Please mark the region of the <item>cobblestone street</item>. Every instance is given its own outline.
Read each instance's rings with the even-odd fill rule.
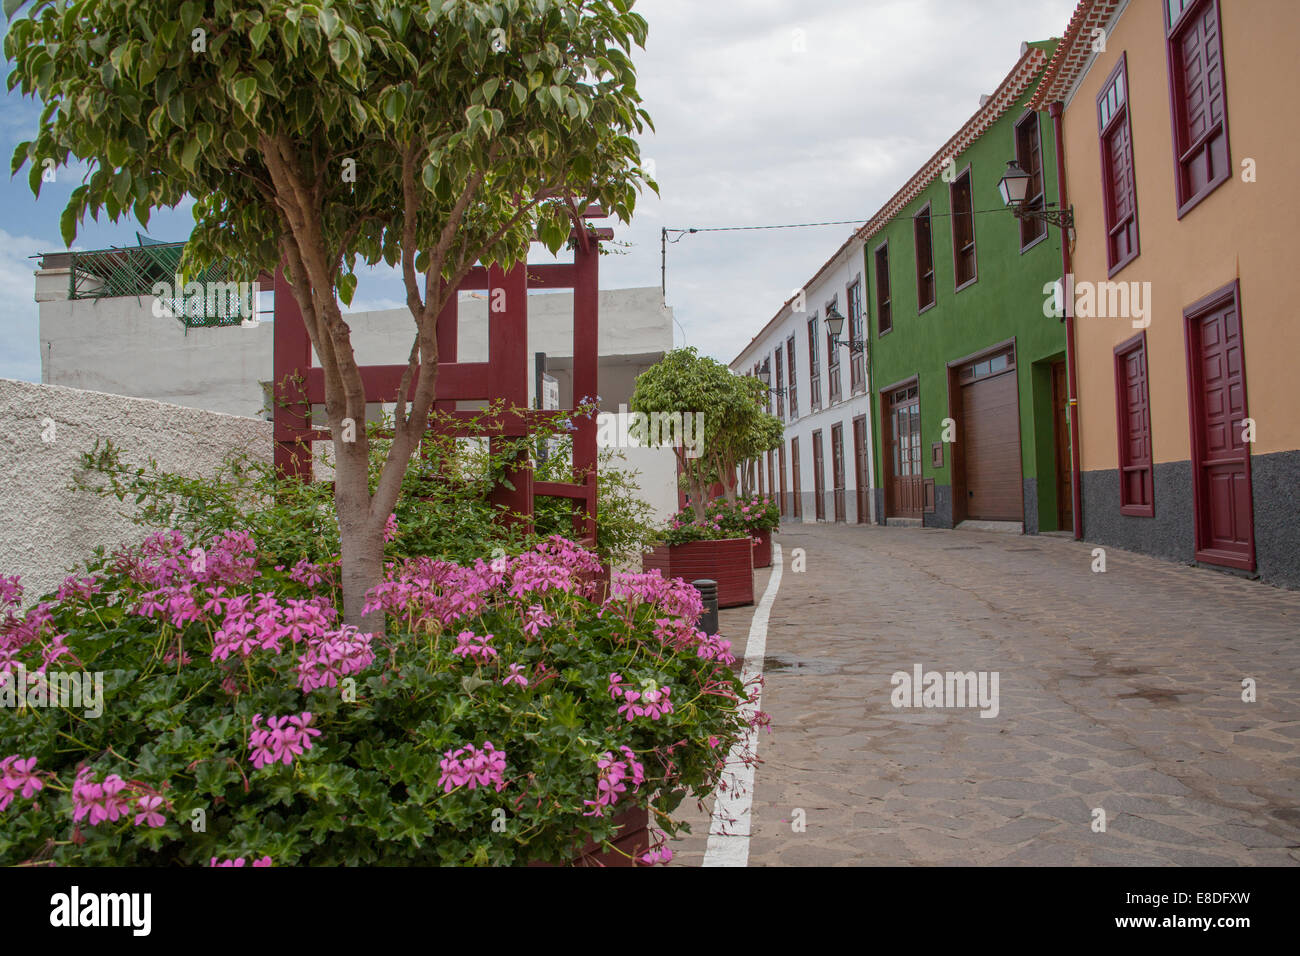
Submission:
[[[766,635],[762,707],[772,718],[771,733],[760,732],[748,865],[1295,865],[1300,854],[1300,593],[1108,548],[1105,573],[1092,573],[1092,545],[1057,537],[838,525],[790,525],[778,536],[784,567]],[[921,671],[999,673],[998,714],[985,719],[978,708],[895,708],[891,674]],[[692,804],[679,808],[696,832],[673,844],[677,865],[702,864],[710,817]],[[754,607],[722,612],[722,631],[742,659]],[[791,573],[793,549],[805,549],[806,572]],[[1242,681],[1255,680],[1258,701],[1244,703]],[[755,575],[757,601],[771,574]],[[1105,832],[1094,832],[1097,808],[1105,813]]]

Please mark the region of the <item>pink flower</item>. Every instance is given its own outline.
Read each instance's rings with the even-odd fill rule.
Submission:
[[[671,861],[673,854],[671,849],[665,844],[650,850],[641,856],[640,861],[647,865],[665,864]]]
[[[504,772],[506,768],[506,756],[504,752],[496,749],[490,741],[485,741],[483,749],[479,750],[472,745],[444,753],[444,758],[440,763],[442,773],[438,782],[446,793],[466,784],[471,791],[480,786],[493,785],[498,793],[505,788]]]
[[[623,692],[624,703],[618,709],[618,713],[625,716],[629,722],[642,715],[645,711],[635,703],[641,696],[639,692],[628,689]]]
[[[163,799],[159,796],[144,796],[138,800],[137,807],[141,812],[135,816],[133,826],[139,826],[143,823],[150,827],[161,827],[165,825],[165,816],[158,810],[163,804]]]
[[[390,514],[386,520],[383,536],[385,543],[390,542],[396,538],[398,534],[398,528],[396,514]]]
[[[298,660],[299,683],[303,691],[308,693],[318,688],[337,686],[340,679],[361,672],[374,661],[375,656],[371,648],[373,635],[369,633],[360,633],[356,627],[349,625],[338,631],[309,639],[307,650]]]
[[[625,759],[617,760],[611,751],[604,752],[598,760],[597,794],[595,800],[585,800],[583,805],[592,808],[584,812],[584,816],[603,816],[603,808],[615,805],[621,795],[627,792],[626,781],[630,780],[634,792],[644,780],[644,766],[635,758],[635,754],[629,747],[621,746],[620,750]]]
[[[209,867],[220,868],[231,867],[236,868],[245,866],[246,862],[245,858],[239,857],[232,860],[222,861],[219,862],[217,856],[210,859]],[[268,855],[252,861],[252,867],[268,867],[272,866],[272,858]]]
[[[479,661],[498,656],[497,650],[488,644],[494,638],[494,634],[476,635],[471,631],[466,630],[460,633],[457,638],[457,646],[451,650],[453,654],[465,658],[472,657]]]
[[[72,793],[75,823],[87,818],[90,827],[106,821],[114,822],[129,813],[130,804],[122,793],[126,788],[126,782],[117,774],[108,775],[102,783],[95,782],[89,767],[82,767],[73,784]]]
[[[0,811],[6,810],[16,794],[21,793],[22,799],[30,799],[43,788],[43,783],[35,769],[37,758],[33,757],[25,759],[18,755],[12,755],[0,761]]]
[[[526,618],[523,628],[524,632],[537,637],[541,628],[550,626],[553,622],[553,618],[545,613],[545,609],[540,605],[531,605],[526,613]]]
[[[314,717],[309,711],[299,715],[268,718],[266,729],[260,727],[262,714],[254,715],[250,744],[253,752],[250,759],[257,769],[278,761],[286,765],[291,764],[294,758],[313,748],[311,738],[320,735],[320,730],[308,726]]]
[[[7,577],[0,574],[0,606],[9,605],[16,607],[20,604],[24,588],[20,583],[21,577],[17,575]]]
[[[641,713],[655,721],[661,717],[673,712],[673,707],[669,697],[672,689],[668,686],[658,687],[652,685],[647,689],[643,690],[641,697]]]
[[[528,679],[522,675],[523,665],[517,663],[513,663],[509,665],[510,674],[502,681],[503,686],[508,686],[513,683],[517,683],[521,687],[528,687]]]

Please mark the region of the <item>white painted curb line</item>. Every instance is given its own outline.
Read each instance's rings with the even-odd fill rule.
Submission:
[[[751,829],[752,803],[756,766],[745,762],[742,755],[748,752],[757,757],[757,728],[749,727],[742,738],[733,746],[723,772],[722,781],[729,783],[724,791],[720,785],[715,794],[715,803],[708,842],[703,863],[703,867],[747,867]],[[742,681],[747,684],[754,679],[762,676],[769,616],[778,591],[783,571],[783,558],[780,544],[772,543],[773,570],[764,593],[751,621],[742,671]],[[761,690],[756,688],[755,696],[741,707],[741,713],[747,719],[751,719],[760,706]]]

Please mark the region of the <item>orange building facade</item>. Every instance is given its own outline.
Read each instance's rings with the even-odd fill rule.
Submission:
[[[1300,3],[1291,0],[1081,0],[1031,106],[1053,110],[1060,127],[1067,199],[1074,209],[1075,232],[1061,304],[1073,311],[1083,538],[1090,541],[1249,574],[1286,586],[1300,586],[1300,324],[1291,295],[1298,271],[1294,225],[1300,218],[1300,146],[1293,122],[1299,88],[1294,41],[1300,38]]]

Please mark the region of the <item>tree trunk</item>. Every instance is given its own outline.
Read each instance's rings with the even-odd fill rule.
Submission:
[[[386,518],[381,519],[371,514],[368,466],[368,444],[362,431],[366,425],[363,421],[358,426],[358,441],[344,442],[339,430],[335,431],[334,447],[336,455],[334,495],[340,534],[341,581],[343,596],[344,622],[380,636],[384,636],[385,618],[382,610],[363,615],[366,593],[382,581],[384,544],[383,535]]]

